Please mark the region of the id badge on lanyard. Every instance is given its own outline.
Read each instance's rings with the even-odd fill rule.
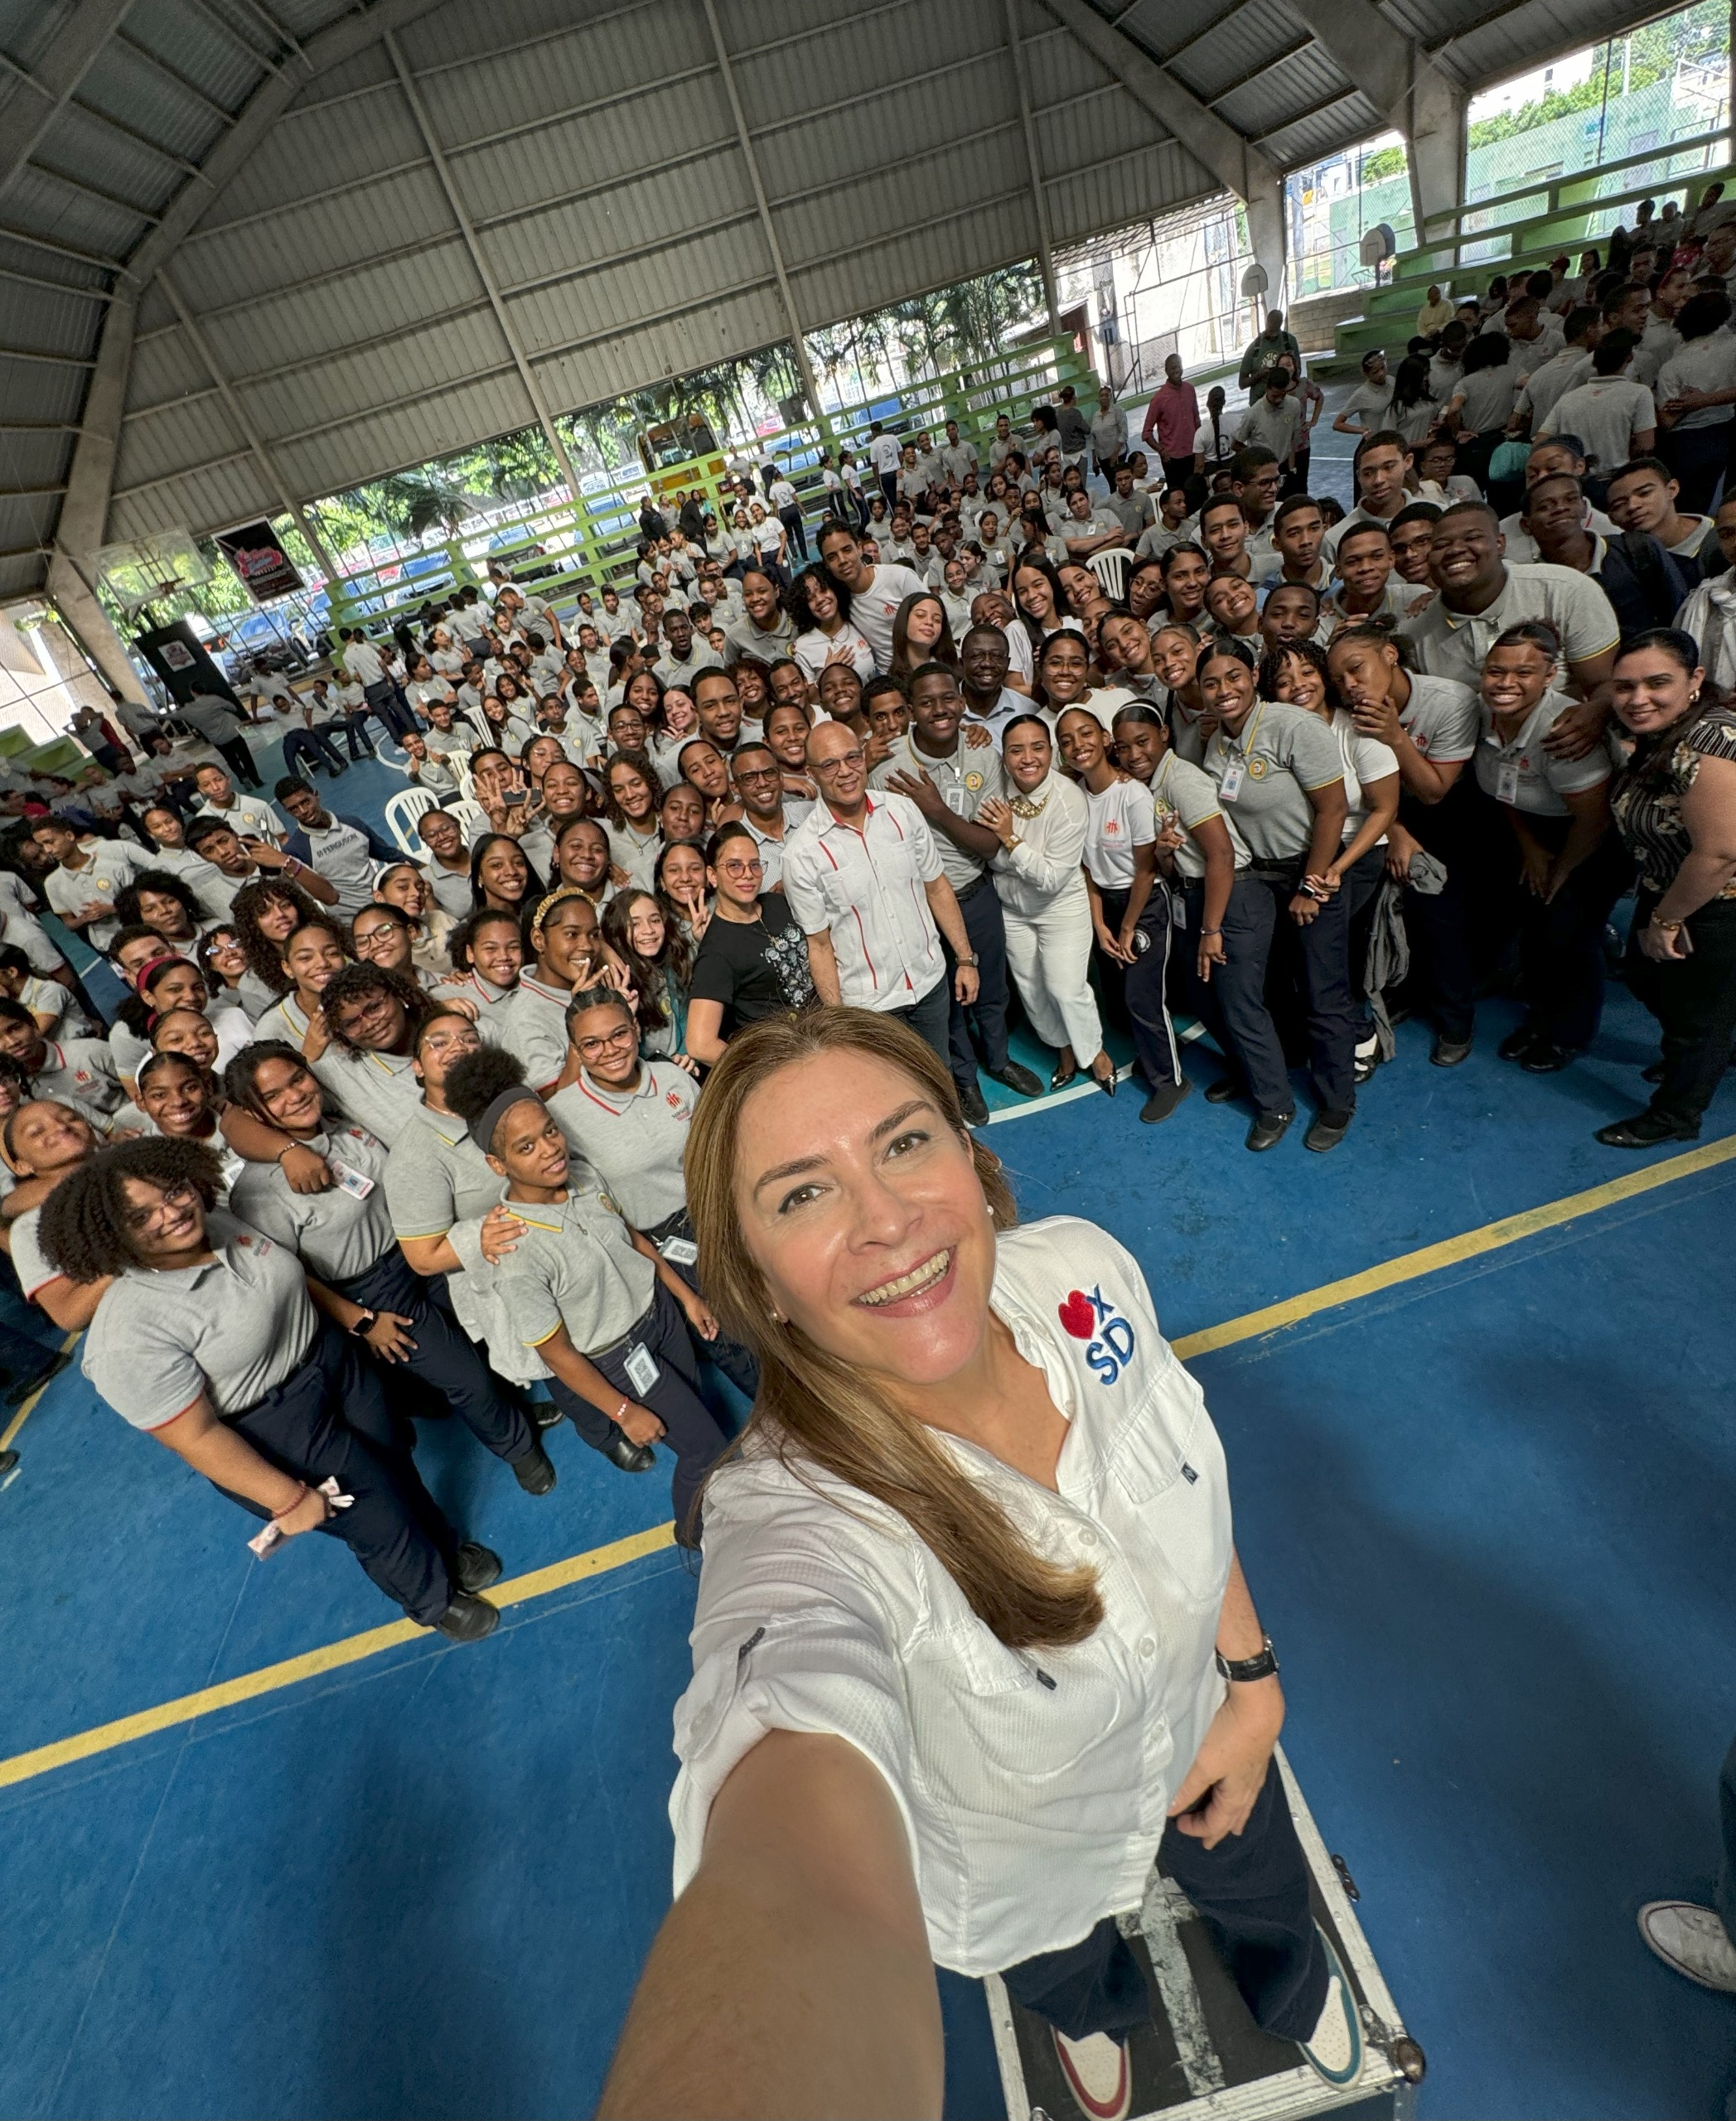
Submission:
[[[1497,800],[1505,805],[1516,805],[1518,799],[1520,775],[1518,762],[1511,758],[1504,758],[1498,761],[1497,780]]]
[[[1245,762],[1238,757],[1228,765],[1218,785],[1218,792],[1221,801],[1234,802],[1240,792],[1245,773]]]
[[[642,1343],[635,1343],[625,1358],[623,1366],[629,1380],[636,1391],[642,1396],[655,1386],[660,1374],[658,1364]]]

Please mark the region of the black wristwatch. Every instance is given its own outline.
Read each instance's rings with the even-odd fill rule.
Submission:
[[[347,1329],[351,1336],[360,1339],[364,1338],[377,1321],[378,1313],[372,1310],[364,1309],[360,1316]]]
[[[1261,1650],[1253,1657],[1235,1660],[1226,1660],[1220,1652],[1216,1655],[1216,1661],[1220,1674],[1231,1683],[1250,1683],[1278,1674],[1280,1668],[1269,1636],[1263,1636]]]

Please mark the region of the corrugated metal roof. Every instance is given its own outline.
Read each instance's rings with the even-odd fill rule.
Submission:
[[[679,0],[136,0],[0,199],[0,342],[36,359],[0,356],[0,422],[48,431],[0,436],[0,486],[62,485],[102,324],[110,267],[135,253],[275,71],[293,99],[270,124],[244,119],[249,152],[172,255],[175,285],[295,494],[311,496],[504,431],[528,418],[524,383],[391,61],[378,38],[342,48],[309,80],[287,40],[346,39],[367,5],[387,8],[516,337],[553,404],[567,408],[782,339],[789,325],[702,7]],[[1003,10],[989,0],[863,0],[827,12],[808,0],[715,0],[778,241],[803,321],[823,325],[1032,253],[1036,218]],[[1092,0],[1108,19],[1280,165],[1313,159],[1388,123],[1348,83],[1284,0]],[[1216,191],[1216,182],[1037,0],[1018,0],[1047,210],[1057,243],[1078,241]],[[110,535],[185,521],[201,531],[281,502],[158,283],[141,298]],[[1524,0],[1492,19],[1485,0],[1382,0],[1390,17],[1463,80],[1479,83],[1645,17],[1607,0]],[[0,0],[0,143],[37,130],[41,103],[24,81],[68,21],[73,0]],[[0,500],[0,552],[51,537],[56,496]],[[40,579],[40,559],[0,560],[0,594]]]

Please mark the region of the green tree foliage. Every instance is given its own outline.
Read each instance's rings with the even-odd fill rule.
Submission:
[[[1730,12],[1724,0],[1703,0],[1703,3],[1642,27],[1630,36],[1597,47],[1590,75],[1567,91],[1552,91],[1514,111],[1475,121],[1468,128],[1468,147],[1476,148],[1509,139],[1577,112],[1602,108],[1608,94],[1619,94],[1624,85],[1622,44],[1627,46],[1624,86],[1629,94],[1672,75],[1681,64],[1712,64],[1727,58],[1729,48]]]

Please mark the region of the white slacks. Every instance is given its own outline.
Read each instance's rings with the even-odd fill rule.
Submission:
[[[1100,1016],[1087,977],[1092,939],[1089,901],[1081,876],[1035,916],[1027,916],[1003,905],[1007,957],[1019,995],[1037,1036],[1049,1046],[1071,1046],[1079,1067],[1086,1069],[1103,1047]]]

